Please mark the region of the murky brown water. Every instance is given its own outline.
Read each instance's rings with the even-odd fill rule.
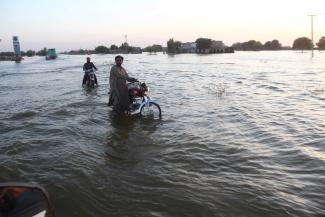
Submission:
[[[56,208],[57,216],[202,216],[325,216],[325,206],[325,53],[316,53],[315,59],[310,59],[310,53],[285,52],[242,52],[224,55],[131,55],[125,56],[124,66],[132,76],[136,77],[148,84],[151,96],[159,101],[163,112],[163,120],[154,121],[116,116],[106,104],[108,100],[108,72],[113,62],[113,55],[93,55],[92,60],[98,68],[99,89],[90,92],[81,89],[82,69],[86,56],[60,56],[56,61],[47,61],[38,57],[28,58],[20,64],[9,62],[0,62],[0,181],[38,182],[48,190]]]

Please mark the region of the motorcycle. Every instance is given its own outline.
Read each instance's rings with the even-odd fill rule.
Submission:
[[[161,110],[160,105],[156,101],[151,99],[149,95],[146,93],[150,90],[149,89],[145,83],[142,83],[138,81],[134,82],[132,82],[127,84],[128,88],[129,96],[131,104],[130,103],[129,109],[128,111],[129,115],[138,115],[142,117],[156,119],[161,119],[162,113],[161,115]]]
[[[95,87],[95,73],[93,69],[88,69],[86,71],[85,69],[85,73],[87,74],[86,84],[85,82],[86,87],[93,88]]]
[[[7,217],[15,217],[19,216],[30,217],[54,217],[54,207],[50,201],[49,196],[46,190],[40,186],[31,184],[19,183],[0,183],[0,216]]]

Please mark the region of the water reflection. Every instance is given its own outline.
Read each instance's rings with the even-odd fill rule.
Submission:
[[[134,117],[120,116],[107,107],[110,60],[114,60],[114,55],[93,55],[97,65],[102,66],[96,74],[100,83],[99,88],[88,92],[81,87],[81,63],[85,62],[82,56],[63,56],[55,61],[47,62],[43,58],[33,57],[19,64],[2,62],[0,70],[0,138],[0,168],[2,180],[15,181],[35,181],[44,184],[54,199],[54,204],[60,216],[249,216],[323,216],[325,191],[323,183],[325,162],[324,135],[325,66],[324,53],[316,52],[313,61],[309,60],[309,52],[304,54],[285,51],[273,52],[237,52],[232,55],[141,55],[127,55],[125,64],[131,74],[148,83],[151,88],[150,95],[160,103],[163,113],[163,120],[159,121]]]
[[[111,129],[110,133],[107,137],[107,144],[109,148],[110,149],[106,152],[109,157],[111,157],[119,159],[124,159],[123,155],[127,155],[127,149],[130,138],[130,134],[132,131],[134,127],[134,118],[127,117],[124,115],[120,113],[113,111],[111,111],[109,115],[109,119],[111,123]]]
[[[108,149],[106,153],[108,157],[116,159],[120,159],[135,158],[134,153],[139,152],[142,148],[144,152],[149,151],[158,141],[154,134],[156,130],[162,123],[159,121],[149,119],[145,119],[135,116],[130,117],[113,111],[110,111],[109,117],[111,125],[111,130],[107,136],[107,143]]]
[[[90,95],[90,96],[94,95],[98,95],[97,94],[98,87],[97,86],[93,88],[89,87],[85,87],[84,86],[83,91],[85,95]]]

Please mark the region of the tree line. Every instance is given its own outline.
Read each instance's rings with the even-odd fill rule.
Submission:
[[[84,54],[99,54],[120,53],[141,53],[141,48],[130,46],[126,43],[122,43],[119,47],[115,45],[114,44],[109,47],[102,45],[97,46],[94,50],[81,49],[77,50],[73,50],[66,52],[62,52],[65,54],[77,54],[75,55]],[[31,57],[36,55],[39,56],[46,56],[47,54],[47,48],[44,48],[38,51],[29,50],[25,51],[21,51],[21,56],[26,56]],[[11,57],[15,56],[14,52],[2,52],[1,51],[0,56],[4,56]],[[162,51],[162,46],[161,49]]]
[[[232,44],[231,48],[238,51],[249,51],[272,50],[282,50],[286,49],[305,50],[309,50],[313,48],[313,44],[311,40],[306,37],[301,37],[294,40],[292,47],[285,47],[276,39],[268,41],[263,44],[259,41],[254,40],[250,40],[245,42],[237,42]],[[182,42],[175,40],[172,38],[167,41],[167,53],[181,53],[181,48]],[[195,41],[196,43],[196,49],[201,50],[207,49],[211,48],[212,42],[214,40],[207,38],[199,38]],[[317,43],[316,42],[317,48],[315,49],[325,50],[325,37],[321,37]]]
[[[138,47],[129,46],[127,43],[124,43],[119,46],[119,47],[114,44],[108,47],[107,47],[103,45],[98,46],[93,50],[85,50],[81,49],[77,50],[72,50],[68,52],[64,52],[64,54],[107,54],[126,53],[141,53],[142,51],[145,52],[159,52],[163,51],[163,47],[160,45],[155,44],[151,46],[147,46],[146,48],[142,49]]]
[[[314,47],[312,42],[310,38],[305,37],[301,37],[294,40],[292,47],[283,47],[281,43],[277,40],[268,41],[263,44],[259,41],[251,40],[244,42],[237,42],[232,45],[232,48],[239,51],[248,51],[271,50],[293,49],[298,50],[309,50]],[[159,52],[163,51],[163,47],[161,45],[153,44],[152,46],[148,46],[143,49],[131,46],[126,43],[122,43],[119,47],[114,44],[108,47],[101,45],[97,46],[94,50],[84,50],[86,49],[73,50],[63,53],[66,54],[99,54],[122,53],[141,53],[142,51],[147,52]],[[167,41],[167,53],[181,53],[181,41],[176,41],[172,38]],[[209,49],[212,43],[212,39],[206,38],[199,38],[195,41],[198,49]],[[31,57],[36,55],[39,56],[46,56],[47,52],[47,48],[44,48],[38,51],[29,50],[25,51],[21,51],[21,56],[26,56]],[[325,36],[322,36],[316,44],[316,49],[325,50]],[[14,52],[0,52],[0,56],[15,57]]]
[[[163,51],[163,47],[161,45],[153,44],[152,46],[148,46],[143,49],[144,52],[161,52]]]
[[[63,53],[66,54],[107,54],[126,53],[141,53],[141,48],[136,47],[132,46],[125,42],[126,43],[122,43],[121,46],[118,47],[117,45],[113,44],[112,45],[108,47],[104,45],[100,45],[94,48],[96,49],[93,50],[85,50],[81,49],[77,50],[73,50],[66,52]]]
[[[245,51],[249,51],[270,50],[280,50],[284,49],[305,50],[309,50],[313,48],[314,46],[311,39],[310,39],[306,37],[301,37],[294,40],[292,47],[283,47],[279,41],[275,39],[271,41],[268,41],[263,44],[259,41],[251,40],[244,42],[240,43],[240,42],[235,43],[231,46],[236,50]],[[325,50],[325,37],[321,37],[317,43],[316,42],[317,48],[315,49],[324,50]]]
[[[37,51],[37,52],[32,50],[28,50],[25,52],[26,51],[21,51],[21,56],[24,56],[31,57],[36,55],[41,56],[46,56],[47,54],[47,48],[43,48],[42,50]],[[1,56],[14,57],[15,55],[15,53],[13,52],[1,52],[0,55]]]
[[[240,42],[235,43],[231,46],[236,50],[245,51],[249,51],[268,50],[278,50],[282,49],[282,45],[281,44],[278,40],[274,39],[276,40],[268,41],[263,44],[259,41],[251,40],[244,42],[240,43]]]

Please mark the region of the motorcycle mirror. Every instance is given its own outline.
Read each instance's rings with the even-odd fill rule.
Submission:
[[[41,187],[36,185],[32,185],[21,183],[7,183],[3,184],[0,184],[0,217],[15,217],[19,216],[28,217],[53,217],[54,213],[53,208],[49,200],[48,194],[45,189]]]

